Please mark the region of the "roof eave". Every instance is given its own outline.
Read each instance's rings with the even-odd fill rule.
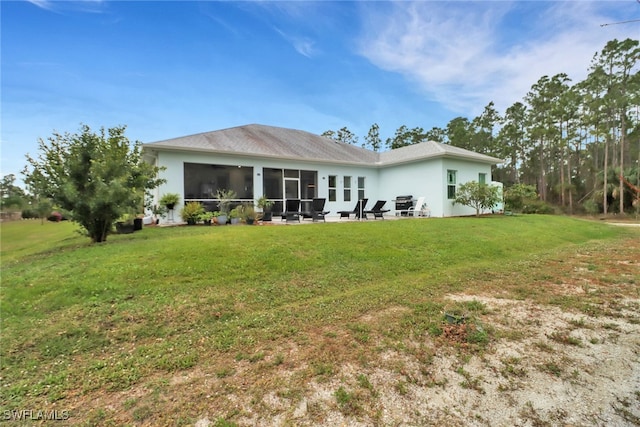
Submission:
[[[481,163],[491,164],[491,165],[503,163],[505,162],[502,159],[494,158],[487,156],[483,159],[470,155],[446,153],[447,152],[442,152],[438,153],[432,154],[411,158],[412,159],[403,159],[394,161],[380,162],[375,163],[382,167],[396,165],[409,164],[431,159],[444,158],[463,159]]]

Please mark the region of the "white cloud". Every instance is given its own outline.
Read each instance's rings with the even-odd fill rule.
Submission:
[[[53,7],[52,1],[48,0],[27,0],[28,2],[33,4],[36,6],[46,10],[50,10],[54,8]]]
[[[382,69],[403,74],[431,99],[456,112],[467,115],[477,115],[489,101],[494,101],[501,112],[517,101],[521,101],[531,87],[540,77],[565,72],[576,82],[586,77],[592,57],[611,39],[632,37],[627,28],[601,27],[600,25],[613,19],[620,3],[595,2],[526,2],[521,4],[504,2],[422,2],[418,3],[395,3],[390,11],[372,7],[367,9],[365,35],[361,41],[361,54]]]
[[[307,37],[290,35],[279,29],[275,27],[275,31],[294,47],[297,52],[302,55],[309,58],[316,54],[315,43],[314,41]]]

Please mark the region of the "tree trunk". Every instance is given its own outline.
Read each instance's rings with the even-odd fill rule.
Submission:
[[[567,171],[569,183],[568,188],[569,209],[569,213],[573,215],[573,203],[572,190],[571,169],[571,157],[570,155],[567,161]]]
[[[540,143],[540,181],[540,189],[539,189],[541,200],[546,202],[547,198],[546,183],[546,176],[544,164],[544,138],[541,138]]]
[[[606,217],[608,211],[607,200],[608,200],[607,196],[608,178],[608,149],[609,136],[605,137],[604,158],[603,193],[603,212]]]
[[[626,127],[626,112],[623,110],[621,113],[621,120],[620,143],[620,155],[619,160],[620,166],[619,193],[619,211],[621,214],[624,213],[624,184],[622,178],[624,171],[624,151]]]

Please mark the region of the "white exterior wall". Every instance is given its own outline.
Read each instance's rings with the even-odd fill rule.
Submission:
[[[453,205],[447,197],[447,170],[457,170],[457,186],[469,181],[478,181],[480,173],[486,173],[486,184],[491,183],[491,165],[458,159],[439,157],[416,162],[384,167],[367,167],[289,160],[214,154],[199,152],[177,151],[146,152],[146,158],[156,156],[157,166],[166,167],[159,175],[168,181],[154,191],[156,200],[166,193],[178,193],[181,197],[180,203],[184,203],[184,163],[215,164],[233,166],[253,167],[254,183],[254,199],[261,198],[263,190],[262,168],[312,170],[317,171],[318,181],[317,196],[326,199],[325,209],[331,212],[328,216],[337,216],[337,211],[354,209],[358,195],[357,181],[360,176],[365,177],[365,197],[369,199],[367,208],[371,208],[377,200],[387,200],[385,208],[391,210],[390,215],[395,213],[395,197],[403,195],[411,195],[415,198],[424,197],[433,217],[442,217],[468,215],[475,215],[475,210],[465,206]],[[337,176],[337,201],[329,202],[328,183],[330,174]],[[345,202],[343,199],[343,176],[352,176],[351,201]]]
[[[168,181],[155,191],[156,200],[166,193],[176,193],[181,195],[181,205],[184,201],[184,163],[214,164],[232,166],[253,167],[254,183],[254,199],[260,198],[263,193],[262,168],[269,168],[308,170],[317,171],[318,182],[317,197],[326,198],[325,208],[331,212],[328,216],[336,216],[339,210],[352,210],[357,202],[358,189],[357,185],[358,177],[365,177],[365,196],[371,200],[367,206],[371,207],[377,198],[378,176],[378,169],[370,167],[359,167],[351,165],[335,165],[302,161],[271,159],[203,153],[199,152],[176,152],[161,151],[157,152],[157,165],[166,167],[166,170],[161,172],[160,177]],[[337,199],[334,203],[329,201],[328,190],[328,175],[337,175]],[[345,202],[343,198],[343,176],[352,176],[351,201]]]
[[[379,198],[387,201],[386,209],[391,209],[391,213],[395,213],[395,201],[396,197],[406,195],[411,195],[416,199],[420,197],[425,197],[425,202],[430,209],[432,216],[442,216],[441,191],[442,193],[441,159],[432,159],[423,162],[398,165],[381,169],[380,174],[380,181]]]
[[[475,215],[475,209],[470,207],[457,204],[453,205],[451,200],[448,199],[447,188],[447,174],[448,170],[456,170],[456,188],[465,183],[472,181],[478,182],[480,173],[486,174],[486,184],[490,184],[491,180],[491,165],[455,159],[444,159],[441,172],[442,184],[442,193],[441,200],[443,211],[443,217],[454,216]]]

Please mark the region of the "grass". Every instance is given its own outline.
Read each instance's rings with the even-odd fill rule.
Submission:
[[[2,300],[1,399],[10,409],[56,405],[83,419],[100,418],[106,424],[131,423],[135,420],[163,424],[159,410],[166,402],[153,400],[119,406],[120,415],[81,404],[95,397],[129,390],[196,369],[207,371],[220,381],[221,389],[235,390],[240,386],[233,382],[238,364],[250,364],[260,387],[271,387],[266,371],[289,368],[291,362],[282,350],[283,343],[294,343],[307,358],[308,369],[294,379],[300,388],[309,379],[326,382],[346,360],[363,366],[381,347],[397,348],[407,335],[442,334],[445,294],[463,292],[499,292],[507,298],[529,299],[582,312],[591,301],[596,307],[603,295],[555,296],[544,287],[566,255],[579,251],[609,251],[640,236],[636,230],[556,216],[495,217],[315,224],[292,226],[146,228],[131,235],[110,235],[108,243],[93,245],[76,233],[74,224],[27,221],[1,224]],[[198,393],[184,397],[175,415],[193,422],[202,399]],[[347,389],[338,389],[335,400],[345,413],[359,413],[362,409]],[[475,316],[482,316],[485,308],[476,301],[460,307]],[[469,344],[485,345],[491,338],[486,327]],[[169,380],[158,386],[158,393],[170,394]],[[219,413],[220,420],[231,420],[237,412]],[[612,292],[622,292],[612,277]],[[551,365],[544,369],[557,375]],[[361,387],[371,387],[362,379]]]

